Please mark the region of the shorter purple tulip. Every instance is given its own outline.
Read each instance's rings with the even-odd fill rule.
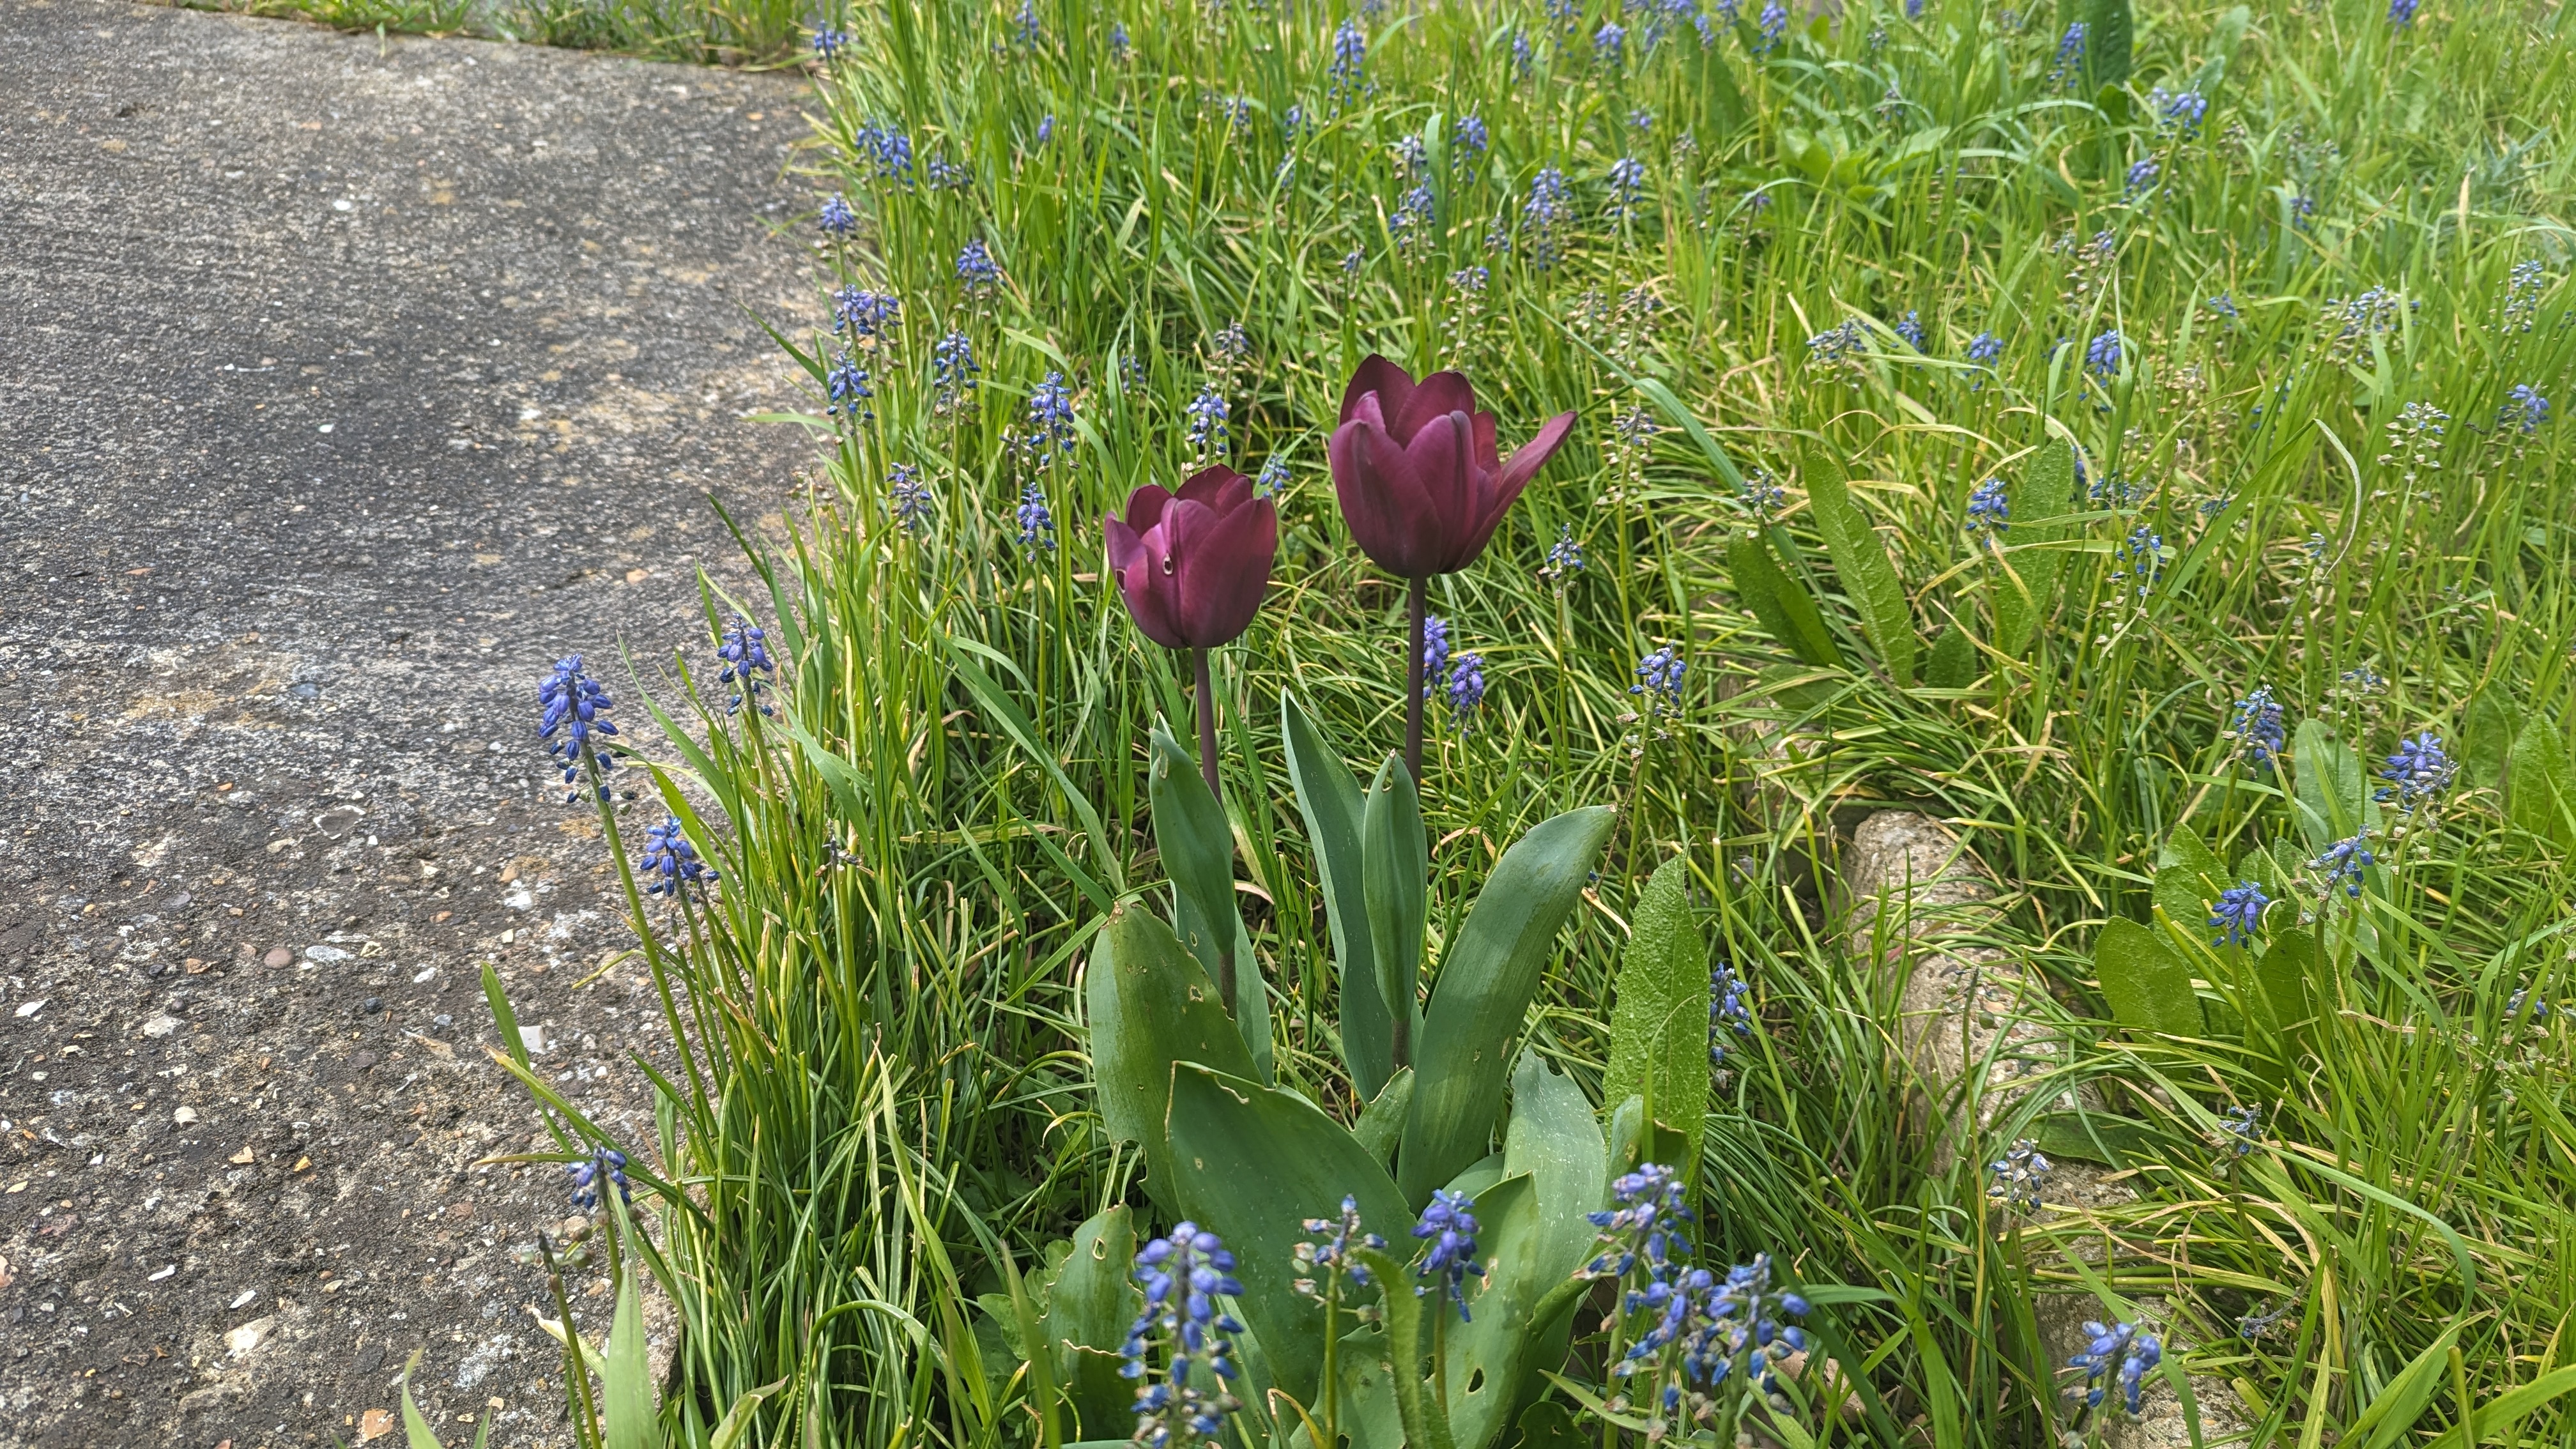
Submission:
[[[1231,642],[1247,628],[1260,603],[1272,566],[1278,535],[1276,504],[1268,497],[1256,497],[1252,480],[1229,468],[1215,465],[1191,476],[1175,494],[1154,483],[1141,486],[1128,499],[1124,518],[1108,514],[1103,521],[1109,565],[1138,628],[1151,640],[1172,648],[1203,649]]]

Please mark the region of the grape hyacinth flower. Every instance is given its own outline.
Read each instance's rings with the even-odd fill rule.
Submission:
[[[1364,33],[1355,19],[1345,18],[1335,31],[1332,42],[1334,57],[1328,70],[1330,99],[1336,107],[1358,99],[1366,93],[1367,85],[1365,74],[1367,41]]]
[[[2264,911],[2272,902],[2254,881],[2242,881],[2219,893],[2206,924],[2219,932],[2212,944],[2222,947],[2247,943],[2260,927]]]
[[[1023,0],[1013,19],[1015,38],[1020,47],[1035,50],[1043,43],[1043,33],[1033,0]]]
[[[1971,493],[1966,510],[1965,530],[1971,536],[1998,537],[2010,527],[2010,507],[2006,486],[1999,478],[1990,478],[1980,483]]]
[[[1352,1257],[1355,1249],[1382,1250],[1387,1245],[1381,1236],[1364,1230],[1355,1196],[1344,1196],[1338,1217],[1304,1219],[1303,1232],[1317,1241],[1297,1243],[1292,1251],[1297,1266],[1311,1276],[1293,1282],[1297,1292],[1319,1298],[1327,1296],[1335,1285],[1331,1281],[1337,1274],[1349,1288],[1366,1288],[1373,1282],[1368,1269]]]
[[[602,1183],[615,1186],[621,1201],[631,1201],[631,1191],[624,1169],[628,1160],[622,1152],[599,1145],[582,1161],[564,1164],[572,1183],[571,1200],[574,1206],[586,1209],[599,1206],[602,1200]]]
[[[951,330],[935,343],[933,350],[934,413],[943,415],[957,408],[965,395],[975,389],[980,371],[971,341],[963,332]]]
[[[1898,337],[1917,352],[1922,352],[1926,334],[1917,311],[1909,310],[1894,324],[1892,329]]]
[[[2069,1359],[2069,1368],[2084,1370],[2087,1408],[2099,1408],[2106,1396],[2104,1377],[2115,1370],[2125,1407],[2133,1417],[2139,1412],[2145,1374],[2161,1360],[2161,1345],[2154,1335],[2142,1333],[2134,1322],[2109,1325],[2089,1321],[2083,1325],[2089,1346]]]
[[[1055,116],[1050,112],[1042,117],[1035,131],[1035,143],[1042,148],[1051,141],[1055,125]]]
[[[2273,1335],[2283,1320],[2296,1306],[2295,1298],[2275,1306],[2270,1305],[2239,1318],[2238,1332],[2248,1343],[2259,1342]]]
[[[819,25],[814,31],[812,37],[812,48],[818,60],[827,64],[836,58],[839,51],[850,43],[851,38],[849,34],[826,25]]]
[[[869,402],[873,396],[870,373],[852,354],[842,353],[827,374],[828,403],[826,413],[844,418],[854,426],[866,423],[874,416]]]
[[[2197,136],[2205,118],[2208,106],[2208,100],[2195,89],[2170,94],[2160,86],[2150,92],[2149,107],[2156,117],[2158,130],[2176,134],[2186,141]]]
[[[2162,538],[2143,523],[2134,528],[2115,552],[2114,558],[2128,561],[2138,597],[2144,600],[2161,574]]]
[[[1645,656],[1634,672],[1640,682],[1630,687],[1629,694],[1645,696],[1648,717],[1680,711],[1683,679],[1688,664],[1678,656],[1675,646],[1665,645]]]
[[[1625,28],[1606,20],[1593,37],[1593,45],[1596,62],[1606,69],[1616,70],[1622,65],[1624,54]]]
[[[1533,266],[1542,271],[1551,270],[1562,257],[1562,245],[1558,235],[1558,226],[1568,215],[1569,190],[1563,172],[1553,165],[1541,168],[1533,180],[1528,200],[1522,208],[1523,228],[1530,238],[1529,253]]]
[[[1488,128],[1480,116],[1472,113],[1461,117],[1454,123],[1452,134],[1452,148],[1463,154],[1480,156],[1488,149],[1489,141]]]
[[[955,264],[956,274],[968,296],[975,298],[989,297],[997,284],[999,276],[998,269],[984,241],[980,238],[971,238],[961,250]]]
[[[890,293],[877,293],[845,284],[834,296],[834,331],[848,331],[853,338],[879,338],[899,324],[902,304],[900,297]]]
[[[2402,29],[2411,25],[2419,7],[2419,0],[2390,0],[2387,14],[2389,23],[2394,27]]]
[[[1598,1229],[1601,1251],[1582,1271],[1586,1276],[1619,1278],[1629,1275],[1642,1260],[1652,1276],[1665,1276],[1661,1269],[1690,1252],[1691,1244],[1677,1226],[1695,1221],[1685,1202],[1685,1190],[1680,1174],[1671,1167],[1648,1162],[1612,1182],[1615,1208],[1590,1212],[1587,1219]]]
[[[1756,1385],[1765,1393],[1778,1392],[1772,1369],[1780,1360],[1809,1348],[1803,1329],[1778,1322],[1780,1317],[1802,1318],[1811,1311],[1809,1302],[1796,1292],[1773,1288],[1773,1266],[1768,1253],[1757,1253],[1751,1262],[1733,1266],[1702,1307],[1711,1327],[1692,1348],[1689,1359],[1699,1365],[1693,1376],[1715,1385],[1727,1379],[1737,1358],[1749,1356]]]
[[[1032,478],[1025,485],[1013,515],[1018,526],[1017,543],[1024,548],[1034,548],[1041,552],[1051,552],[1056,548],[1055,526],[1049,506],[1038,481]]]
[[[1722,1066],[1728,1051],[1726,1037],[1730,1034],[1739,1039],[1749,1039],[1754,1029],[1747,1001],[1749,985],[1727,962],[1721,961],[1710,972],[1709,1056],[1712,1068]]]
[[[618,733],[615,723],[606,717],[614,704],[602,686],[585,673],[582,655],[574,654],[556,661],[553,675],[541,683],[539,697],[542,713],[539,739],[549,741],[548,752],[561,763],[564,784],[573,785],[586,773],[590,775],[598,800],[609,799],[608,786],[598,778],[614,766],[614,750],[603,742]],[[565,804],[579,799],[579,792],[567,791]]]
[[[2261,686],[2235,703],[2233,723],[2223,736],[2236,740],[2236,752],[2244,756],[2251,767],[2258,769],[2270,768],[2283,748],[2285,737],[2284,712],[2269,686]]]
[[[1487,690],[1481,656],[1473,651],[1457,655],[1449,670],[1446,695],[1459,730],[1465,731],[1484,700]]]
[[[2323,890],[2329,895],[2339,883],[2348,898],[2358,898],[2362,893],[2364,870],[2377,862],[2366,844],[2369,833],[2365,831],[2332,844],[2321,854],[2308,862],[2309,869],[2321,872]]]
[[[889,470],[887,504],[889,513],[896,525],[907,534],[918,534],[928,525],[932,511],[932,500],[928,487],[921,479],[920,470],[911,464],[896,464]]]
[[[1786,34],[1789,20],[1788,12],[1780,0],[1770,0],[1758,15],[1758,38],[1749,49],[1756,56],[1767,56],[1779,46]]]
[[[1457,1307],[1461,1323],[1473,1321],[1463,1293],[1463,1279],[1471,1273],[1483,1280],[1486,1270],[1475,1258],[1480,1225],[1472,1214],[1473,1198],[1444,1188],[1435,1190],[1432,1203],[1425,1208],[1411,1235],[1429,1242],[1429,1251],[1415,1271],[1418,1279],[1437,1280],[1445,1296]],[[1430,1289],[1417,1285],[1416,1296],[1424,1296]]]
[[[1515,79],[1527,79],[1534,71],[1534,48],[1527,33],[1515,31],[1511,48],[1511,57]]]
[[[2122,336],[2116,329],[2107,329],[2093,338],[2086,348],[2085,369],[2105,382],[2114,378],[2120,370],[2122,361]]]
[[[2375,798],[2385,801],[2393,798],[2402,811],[2411,813],[2418,803],[2438,798],[2455,780],[2459,766],[2447,754],[2440,739],[2428,731],[2401,741],[2399,749],[2388,757],[2379,777],[2392,782],[2392,788],[2379,790]]]
[[[1288,468],[1283,458],[1274,453],[1265,463],[1254,481],[1254,494],[1256,498],[1276,498],[1283,492],[1289,481]]]
[[[836,194],[824,200],[818,214],[818,224],[825,233],[835,238],[846,238],[854,231],[856,224],[855,215],[844,198]]]
[[[1159,1447],[1174,1444],[1176,1429],[1198,1443],[1215,1440],[1223,1433],[1226,1417],[1242,1407],[1227,1385],[1237,1376],[1228,1335],[1245,1332],[1244,1326],[1218,1306],[1217,1297],[1241,1295],[1242,1285],[1233,1275],[1237,1262],[1217,1235],[1185,1220],[1166,1238],[1151,1239],[1136,1255],[1133,1274],[1142,1289],[1146,1305],[1123,1343],[1120,1376],[1137,1381],[1135,1442]],[[1148,1357],[1158,1347],[1169,1365],[1161,1381],[1149,1381]]]
[[[1421,654],[1423,689],[1427,692],[1433,683],[1446,669],[1450,652],[1448,622],[1439,615],[1426,615],[1423,624]]]
[[[1606,213],[1611,220],[1625,219],[1632,216],[1645,179],[1645,167],[1634,157],[1622,157],[1613,163],[1609,172],[1611,199]]]
[[[1545,564],[1539,571],[1540,577],[1560,587],[1573,575],[1580,572],[1584,566],[1584,551],[1573,539],[1570,524],[1561,525],[1559,539],[1549,548]]]
[[[2529,384],[2518,384],[2509,390],[2509,403],[2499,416],[2511,421],[2518,412],[2519,431],[2527,436],[2549,420],[2550,402]]]
[[[729,699],[728,712],[738,712],[745,700],[752,700],[763,715],[771,713],[766,705],[757,705],[758,692],[775,678],[776,666],[765,645],[765,631],[738,617],[722,631],[718,653],[725,666],[718,676],[718,683],[734,685],[738,691]]]
[[[2084,67],[2088,36],[2086,24],[2079,21],[2070,24],[2059,42],[2054,65],[2049,74],[2048,83],[2052,89],[2067,87],[2080,81]]]
[[[2153,189],[2160,172],[2159,163],[2150,155],[2135,162],[2127,172],[2124,195],[2135,197]]]
[[[1108,36],[1113,63],[1124,63],[1129,57],[1131,50],[1131,39],[1123,22],[1113,22]]]
[[[679,818],[667,815],[663,821],[648,828],[644,847],[639,857],[639,873],[649,877],[644,894],[677,896],[685,883],[717,880],[717,874],[699,858]]]
[[[2007,1207],[2033,1214],[2040,1210],[2045,1179],[2053,1170],[2053,1164],[2037,1150],[2033,1139],[2021,1139],[2014,1142],[2002,1157],[1989,1164],[1990,1181],[1987,1197]]]
[[[914,149],[910,136],[891,122],[863,123],[854,133],[854,144],[862,159],[872,163],[876,179],[890,181],[908,189],[911,184]]]
[[[1074,416],[1063,373],[1051,370],[1029,395],[1026,447],[1043,468],[1057,454],[1071,454],[1075,445]]]
[[[1188,432],[1197,460],[1203,463],[1213,458],[1222,459],[1227,453],[1228,436],[1227,421],[1229,410],[1227,402],[1212,384],[1206,384],[1186,409],[1189,419]]]
[[[2555,1008],[2545,999],[2535,999],[2529,987],[2518,987],[2507,1001],[2503,1015],[2508,1024],[2522,1019],[2536,1025],[2545,1022],[2555,1009],[2562,1013],[2567,1009],[2563,1006]]]
[[[2220,1114],[2220,1142],[2239,1158],[2250,1154],[2263,1137],[2260,1107],[2251,1105],[2238,1105],[2223,1109]]]

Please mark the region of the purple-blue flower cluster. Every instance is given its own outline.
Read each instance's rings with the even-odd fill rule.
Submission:
[[[2206,925],[2219,932],[2212,943],[2219,946],[2239,945],[2249,941],[2260,928],[2264,912],[2271,903],[2270,899],[2254,881],[2241,881],[2221,892],[2212,906]]]
[[[639,873],[647,877],[645,894],[677,896],[684,884],[717,880],[718,876],[698,855],[677,816],[666,816],[663,821],[648,827],[645,845],[639,857]]]
[[[2135,1323],[2084,1323],[2088,1348],[2069,1359],[2069,1367],[2085,1371],[2086,1407],[2100,1407],[2106,1396],[2104,1377],[2115,1373],[2126,1409],[2133,1416],[2139,1413],[2145,1375],[2161,1361],[2161,1346],[2155,1335],[2142,1333]]]
[[[1217,1305],[1219,1296],[1239,1296],[1244,1289],[1233,1273],[1237,1262],[1217,1235],[1185,1220],[1166,1238],[1151,1239],[1137,1254],[1133,1272],[1145,1299],[1144,1310],[1131,1326],[1122,1349],[1121,1376],[1140,1382],[1136,1395],[1136,1442],[1160,1448],[1175,1443],[1175,1429],[1201,1444],[1222,1435],[1226,1417],[1242,1407],[1228,1386],[1237,1373],[1228,1336],[1247,1330]],[[1161,1379],[1151,1379],[1147,1358],[1158,1347],[1165,1355],[1168,1369]]]
[[[1472,1213],[1474,1202],[1470,1196],[1443,1188],[1435,1190],[1432,1203],[1424,1209],[1411,1235],[1429,1244],[1429,1250],[1415,1270],[1418,1280],[1436,1280],[1447,1299],[1457,1307],[1462,1322],[1473,1321],[1463,1293],[1463,1280],[1471,1274],[1482,1280],[1486,1270],[1475,1258],[1480,1225]],[[1430,1287],[1416,1286],[1416,1296],[1424,1296]]]
[[[614,767],[614,751],[604,741],[618,733],[615,723],[607,717],[614,703],[603,687],[585,672],[582,655],[574,654],[558,660],[551,676],[540,684],[539,697],[542,712],[539,739],[549,741],[548,752],[559,760],[565,785],[574,785],[585,771],[590,771],[598,800],[608,800],[610,790],[599,777]],[[565,803],[572,803],[580,797],[577,791],[567,791]]]

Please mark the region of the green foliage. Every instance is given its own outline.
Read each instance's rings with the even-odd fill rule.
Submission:
[[[1610,1028],[1610,1051],[1602,1082],[1603,1099],[1614,1104],[1641,1093],[1652,1118],[1680,1133],[1689,1150],[1683,1160],[1695,1162],[1706,1111],[1710,1070],[1710,959],[1691,907],[1689,857],[1676,855],[1653,874],[1634,907],[1630,939],[1618,971]]]
[[[1918,642],[1907,595],[1876,534],[1852,498],[1840,462],[1824,449],[1811,447],[1806,451],[1804,476],[1815,521],[1843,583],[1860,612],[1862,623],[1892,681],[1900,685],[1912,683]]]
[[[1350,771],[1289,692],[1281,691],[1283,756],[1316,865],[1317,885],[1324,901],[1337,977],[1336,992],[1343,1061],[1355,1093],[1363,1101],[1375,1101],[1392,1073],[1392,1008],[1375,964],[1373,919],[1367,913],[1363,829],[1369,804]]]
[[[2508,817],[2514,826],[2562,849],[2576,842],[2576,768],[2572,768],[2566,748],[2555,729],[2546,721],[2527,722],[2514,736],[2505,771],[2505,793]]]
[[[2134,1033],[2197,1037],[2203,1032],[2202,1012],[2192,987],[2191,969],[2158,937],[2133,921],[2115,919],[2107,923],[2096,940],[2093,957],[2096,975],[2113,1018]]]

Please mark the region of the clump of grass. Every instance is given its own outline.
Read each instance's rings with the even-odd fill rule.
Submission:
[[[312,21],[342,30],[473,36],[563,47],[619,51],[664,60],[760,67],[793,62],[808,44],[807,7],[784,0],[188,0],[197,7]]]
[[[678,701],[657,782],[724,881],[664,923],[694,1077],[666,1085],[667,1281],[687,1324],[672,1415],[691,1425],[780,1376],[798,1385],[762,1410],[769,1442],[1026,1442],[1009,1295],[1079,1221],[1138,1187],[1090,1111],[1074,971],[1110,901],[1158,881],[1138,782],[1151,721],[1190,716],[1183,678],[1124,628],[1090,528],[1131,490],[1221,453],[1279,488],[1284,543],[1271,602],[1218,669],[1249,923],[1276,996],[1278,1077],[1347,1120],[1320,903],[1268,719],[1284,686],[1344,740],[1380,746],[1401,732],[1404,598],[1347,546],[1322,456],[1343,379],[1366,352],[1467,370],[1509,426],[1578,407],[1580,435],[1472,571],[1437,580],[1431,607],[1483,662],[1483,703],[1436,729],[1424,778],[1437,931],[1450,931],[1501,843],[1563,808],[1617,802],[1622,831],[1529,1028],[1535,1047],[1597,1086],[1621,923],[1647,871],[1685,850],[1752,1008],[1705,1136],[1711,1252],[1793,1251],[1802,1277],[1866,1290],[1840,1310],[1864,1371],[1923,1443],[2007,1445],[2084,1427],[2034,1326],[2038,1296],[2083,1292],[2123,1319],[2151,1296],[2180,1331],[2157,1393],[2225,1392],[2259,1441],[2370,1429],[2564,1442],[2575,1163],[2568,1026],[2527,1008],[2567,996],[2570,473],[2549,403],[2568,387],[2564,168],[2545,140],[2571,95],[2569,48],[2542,11],[2455,22],[2352,2],[2271,15],[2149,7],[2125,64],[1969,3],[1847,8],[1839,23],[1493,6],[1364,11],[924,2],[860,14],[822,82],[821,248],[839,325],[783,341],[813,374],[824,469],[758,600],[710,600],[710,621],[757,606],[782,664],[764,714],[701,686],[716,631],[659,676]],[[2058,1080],[2105,1102],[2137,1201],[1999,1231],[1977,1153],[1949,1168],[1912,1121],[1895,1003],[1834,914],[1834,840],[1885,804],[1936,813],[2011,883],[1998,938],[2038,964],[2084,1026]],[[2188,833],[2267,885],[2266,941],[2313,917],[2296,1032],[2232,1030],[2224,972],[2203,962],[2204,1033],[2157,1034],[2112,1019],[2091,956],[2105,922],[2156,920],[2158,862]],[[2370,765],[2429,730],[2466,766],[2438,812],[2391,818],[2360,896],[2316,879],[2286,734],[2312,721]],[[1735,561],[1750,534],[1818,611],[1815,634],[1781,638]],[[2251,752],[2235,705],[2262,687],[2284,707],[2283,739]],[[1690,666],[1669,698],[1638,672],[1661,649]]]

